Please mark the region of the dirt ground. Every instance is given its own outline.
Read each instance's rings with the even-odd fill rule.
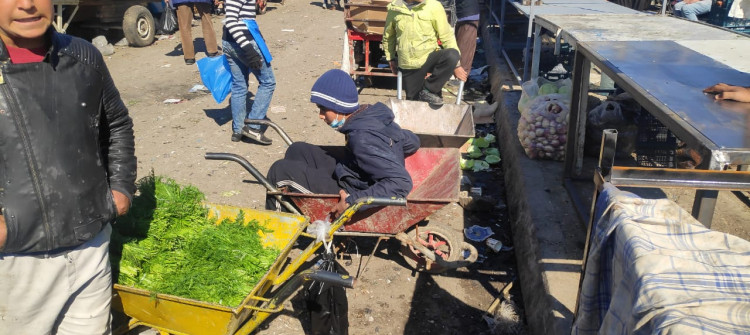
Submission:
[[[175,35],[143,48],[117,47],[114,54],[104,58],[134,121],[139,178],[152,173],[172,178],[181,183],[195,185],[205,193],[209,202],[258,209],[263,209],[265,189],[237,163],[205,160],[204,155],[209,152],[233,153],[245,157],[264,174],[273,162],[283,156],[286,146],[278,135],[269,133],[274,142],[271,146],[262,146],[249,142],[231,143],[231,115],[227,100],[218,105],[207,92],[190,92],[191,88],[201,83],[197,66],[186,66],[183,61],[179,36]],[[515,256],[512,251],[494,253],[480,247],[480,253],[489,256],[483,263],[442,275],[428,275],[410,270],[391,243],[381,244],[365,271],[358,275],[358,286],[348,291],[350,334],[477,334],[490,333],[483,314],[505,286],[515,278]],[[319,2],[287,0],[285,4],[270,2],[267,13],[257,18],[274,58],[273,64],[277,85],[267,116],[285,129],[292,139],[323,145],[343,145],[343,137],[317,118],[317,109],[309,101],[309,91],[316,78],[329,69],[340,67],[345,24],[343,12],[339,10],[324,10]],[[463,228],[473,225],[490,226],[505,244],[512,245],[504,210],[470,214],[454,203],[429,218],[450,226],[459,237]],[[298,295],[286,304],[285,311],[270,318],[258,334],[309,334],[309,321],[302,297]],[[738,202],[730,193],[721,192],[719,212],[733,214],[718,218],[717,228],[748,239],[744,220],[732,218],[747,218],[748,207],[725,206],[720,203]],[[384,102],[395,95],[395,81],[376,88],[364,88],[360,95],[360,103]],[[477,176],[470,181],[488,186],[501,200],[505,190],[492,188],[502,183],[501,171]],[[206,56],[200,32],[200,23],[195,21],[193,29],[198,59]],[[375,238],[355,239],[360,254],[368,255],[375,244]],[[668,192],[671,198],[689,207],[691,195],[685,192]],[[352,253],[352,262],[343,262],[347,270],[356,276],[361,258]],[[217,37],[221,36],[221,17],[215,15],[213,22]],[[511,292],[518,303],[521,298],[517,284]],[[256,91],[257,82],[251,77],[251,93]],[[180,103],[166,104],[166,99],[179,99]]]
[[[258,209],[263,209],[265,189],[237,163],[204,160],[207,152],[221,152],[238,154],[246,158],[264,174],[273,162],[283,156],[286,146],[278,135],[271,133],[273,145],[263,146],[249,142],[231,143],[231,114],[227,100],[218,105],[206,92],[188,92],[201,82],[196,65],[185,66],[181,52],[179,35],[175,35],[143,48],[117,47],[114,54],[105,58],[117,86],[134,120],[139,178],[152,173],[170,177],[181,183],[195,185],[205,193],[209,202]],[[498,254],[479,249],[492,257],[470,268],[441,275],[427,275],[410,270],[391,243],[382,243],[354,288],[348,291],[350,334],[482,334],[490,329],[481,316],[507,283],[513,279],[515,257],[511,250]],[[317,118],[317,109],[309,101],[309,91],[316,78],[329,69],[340,67],[345,26],[343,11],[323,10],[320,2],[292,1],[283,5],[271,1],[267,13],[258,17],[259,25],[274,57],[273,66],[277,84],[268,117],[285,129],[293,140],[301,140],[320,145],[343,145],[343,137]],[[269,319],[259,334],[300,334],[309,331],[307,312],[299,295],[286,304],[287,310]],[[449,224],[459,237],[463,228],[477,223],[500,231],[504,222],[503,211],[465,217],[461,207],[453,203],[430,218]],[[396,91],[386,88],[365,88],[360,94],[360,103],[386,102]],[[193,28],[198,60],[206,56],[200,32],[200,24],[196,21]],[[376,238],[361,238],[356,241],[360,254],[370,254]],[[350,273],[356,274],[361,260],[353,253],[353,262],[344,264]],[[491,173],[481,178],[489,185],[501,183],[502,177]],[[221,17],[215,15],[213,22],[217,37],[221,36]],[[494,237],[511,244],[509,234],[498,233]],[[251,75],[251,93],[256,90],[257,82]],[[180,99],[180,103],[166,104],[166,99]],[[515,286],[511,293],[518,297],[518,290]]]

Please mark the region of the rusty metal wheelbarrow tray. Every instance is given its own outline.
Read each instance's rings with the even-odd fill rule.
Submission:
[[[307,218],[299,215],[215,205],[208,205],[210,217],[215,217],[221,220],[225,218],[236,218],[240,210],[244,211],[246,221],[255,220],[272,231],[261,235],[264,247],[272,246],[280,250],[279,256],[249,294],[238,307],[230,307],[164,294],[157,294],[141,289],[114,284],[113,309],[123,312],[132,319],[127,326],[129,330],[141,325],[153,328],[165,333],[178,334],[199,334],[203,335],[222,334],[248,334],[271,314],[280,311],[283,301],[276,301],[269,292],[285,283],[292,277],[299,267],[317,248],[303,254],[289,265],[283,267],[293,246],[308,224]]]
[[[406,168],[413,180],[413,190],[407,197],[407,207],[392,206],[371,208],[355,213],[347,225],[343,226],[343,233],[370,233],[394,235],[407,229],[451,202],[457,202],[458,198],[460,177],[458,148],[421,148],[415,153],[405,159]],[[290,193],[282,193],[289,197],[305,216],[310,217],[311,221],[320,220],[325,220],[331,210],[339,200],[339,196],[331,194],[312,194]]]

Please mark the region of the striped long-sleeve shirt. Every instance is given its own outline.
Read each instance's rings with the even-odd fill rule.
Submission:
[[[255,19],[256,15],[256,0],[225,0],[225,7],[226,14],[225,19],[225,27],[235,42],[245,51],[254,51],[250,43],[253,38],[248,29],[244,21],[250,19]]]

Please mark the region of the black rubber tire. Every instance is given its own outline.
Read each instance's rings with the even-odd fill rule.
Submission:
[[[156,26],[152,15],[146,7],[139,5],[135,5],[128,8],[124,14],[122,26],[124,35],[130,45],[137,47],[144,47],[152,44],[155,38]]]
[[[438,224],[432,223],[428,225],[419,227],[419,234],[421,238],[426,240],[430,234],[435,239],[447,242],[438,249],[447,254],[444,258],[447,261],[454,261],[458,259],[461,248],[462,240],[458,240],[452,231]],[[426,263],[424,258],[415,250],[406,245],[402,245],[401,253],[407,264],[416,270],[434,274],[444,272],[448,269],[441,268],[434,263],[430,269],[426,269]],[[416,229],[412,229],[406,234],[409,238],[414,239],[416,235]]]

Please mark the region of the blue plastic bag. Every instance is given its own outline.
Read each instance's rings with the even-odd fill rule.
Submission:
[[[270,66],[272,59],[270,52],[264,40],[256,21],[251,19],[244,21],[253,38],[256,42],[267,65]]]
[[[232,77],[228,62],[225,55],[224,54],[214,57],[206,57],[198,60],[197,63],[203,85],[208,88],[217,103],[222,103],[230,93],[231,87]]]

